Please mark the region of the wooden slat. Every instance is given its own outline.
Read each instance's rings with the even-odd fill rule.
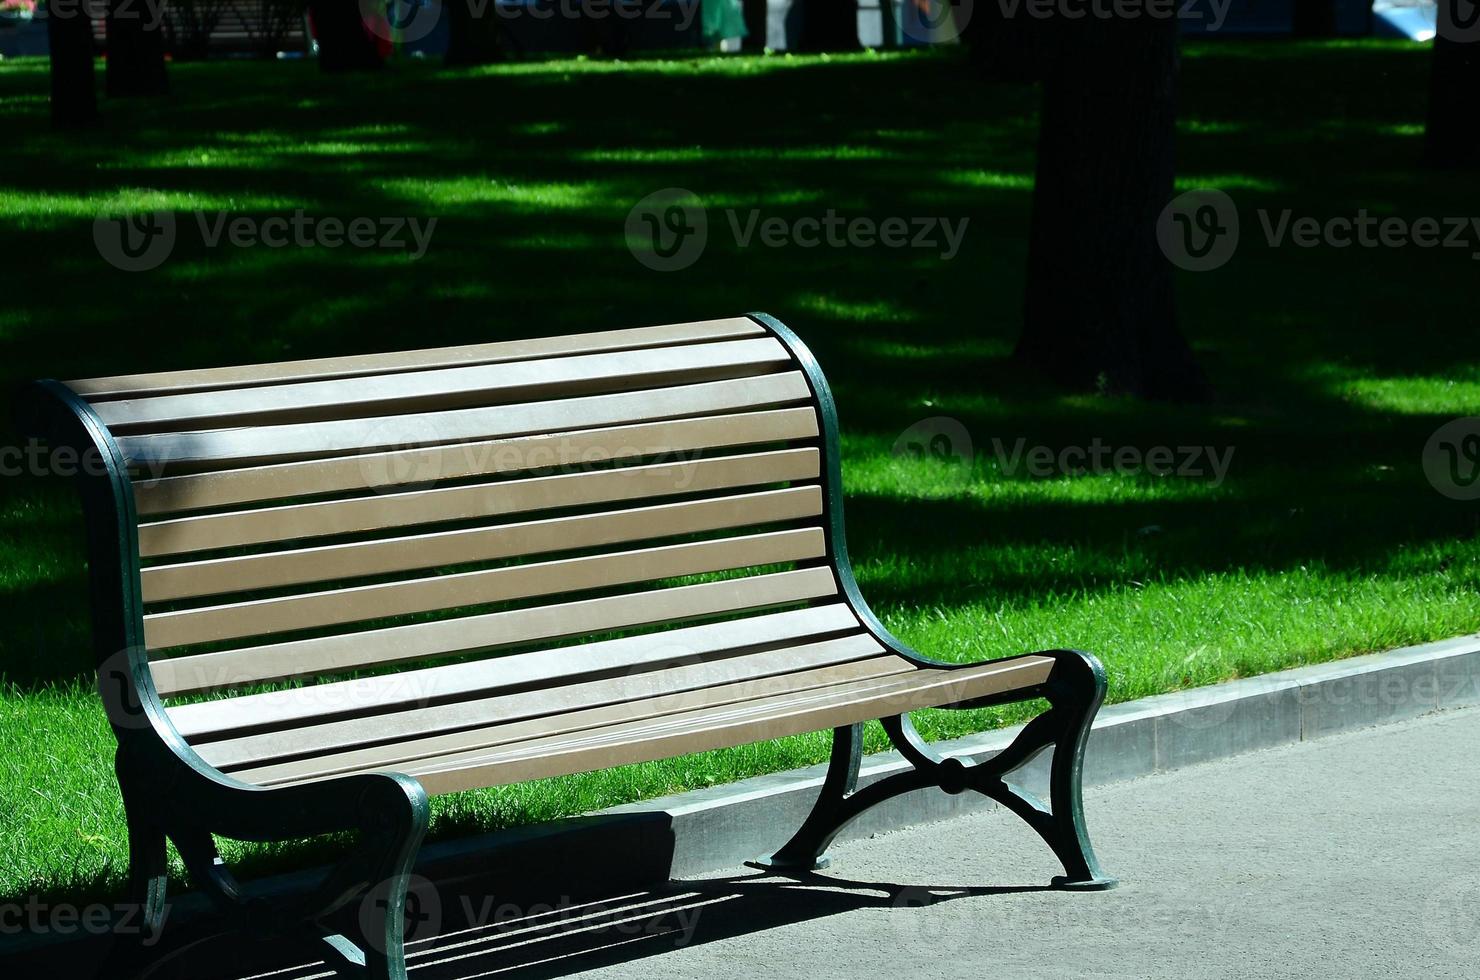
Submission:
[[[337,419],[471,406],[531,397],[553,398],[602,391],[620,391],[686,382],[697,382],[760,373],[790,363],[790,353],[773,337],[718,342],[390,374],[100,402],[93,407],[100,419],[112,429],[214,428],[298,420]]]
[[[145,642],[151,650],[282,633],[441,610],[464,608],[685,576],[820,558],[826,554],[825,534],[819,526],[571,558],[317,592],[151,614],[144,617]]]
[[[765,330],[749,318],[738,317],[690,323],[431,349],[290,361],[252,365],[142,374],[78,380],[65,383],[76,393],[94,402],[106,399],[336,378],[617,350],[759,335]]]
[[[911,664],[896,656],[882,656],[830,666],[799,669],[784,675],[715,685],[680,693],[656,693],[645,698],[599,707],[578,709],[547,717],[533,718],[328,755],[239,769],[234,777],[259,785],[298,781],[372,769],[391,770],[433,764],[450,755],[492,750],[533,738],[571,736],[612,725],[655,720],[701,707],[715,708],[778,698],[788,700],[803,694],[849,682],[874,681],[917,672]]]
[[[620,670],[631,670],[733,650],[857,630],[859,621],[844,603],[836,603],[577,645],[322,684],[314,686],[169,707],[167,713],[181,735],[194,741],[247,731],[271,729],[370,710],[387,711],[527,687],[552,686],[557,680]],[[678,608],[688,611],[683,618],[727,613],[764,604],[835,595],[835,585],[826,570],[814,569],[729,582],[709,583],[617,598],[482,617],[477,642],[487,646],[639,626],[679,617]],[[446,637],[427,638],[428,631],[446,633],[446,623],[431,623],[356,636],[366,642],[350,649],[374,652],[409,650],[447,652]],[[310,644],[291,644],[235,653],[315,656]],[[156,680],[178,679],[179,660],[151,664]]]
[[[553,466],[570,466],[601,460],[621,461],[636,457],[816,437],[819,432],[815,409],[800,407],[533,435],[527,437],[424,447],[135,481],[134,487],[137,512],[146,515],[366,489],[379,489],[403,484],[453,480]]]
[[[750,697],[790,690],[797,671],[880,658],[884,648],[869,634],[855,633],[847,636],[750,653],[735,654],[729,649],[690,653],[685,647],[681,663],[656,670],[632,670],[616,676],[456,702],[244,736],[194,745],[199,755],[210,764],[227,771],[248,766],[258,767],[294,759],[355,751],[362,748],[538,718],[545,722],[546,734],[570,723],[556,716],[585,709],[626,704],[665,695],[689,694],[688,703],[674,702],[681,707],[692,707],[709,687],[749,683]],[[358,757],[357,765],[383,764],[385,758]],[[652,638],[654,648],[664,647],[663,633]],[[891,655],[887,658],[903,669],[903,663]]]
[[[414,525],[478,519],[494,515],[702,492],[817,478],[819,471],[819,452],[815,447],[666,463],[326,501],[172,519],[139,525],[139,553],[145,558],[254,544],[364,532]]]
[[[531,738],[490,750],[463,752],[394,767],[417,778],[429,793],[436,794],[605,768],[788,736],[1039,685],[1046,681],[1054,663],[1050,658],[1026,657],[960,669],[921,669],[905,674],[844,682],[810,690],[747,701],[700,707],[675,715],[624,721],[577,733]],[[269,784],[303,781],[304,776],[282,776]],[[250,770],[235,775],[253,782]]]
[[[812,568],[771,574],[415,624],[155,661],[150,665],[158,693],[163,696],[488,650],[506,646],[781,605],[836,595],[838,585],[830,568]],[[403,672],[388,678],[372,678],[392,686],[417,684],[416,672]],[[208,712],[228,712],[234,702],[197,706]],[[283,692],[290,701],[295,692]]]
[[[141,582],[146,603],[448,566],[739,527],[816,517],[823,511],[820,486],[809,485],[762,492],[444,532],[156,566],[142,569]]]
[[[141,468],[149,478],[159,477],[162,470],[178,466],[237,465],[364,453],[394,448],[558,432],[604,425],[629,424],[807,402],[812,396],[802,373],[790,372],[637,391],[427,413],[215,430],[118,436],[117,442],[130,464]]]

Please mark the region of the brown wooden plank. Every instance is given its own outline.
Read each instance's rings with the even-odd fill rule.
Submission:
[[[695,493],[817,478],[819,471],[819,451],[813,447],[546,476],[290,505],[179,518],[141,524],[138,530],[140,554],[146,558],[223,548],[373,531],[415,525],[478,519],[496,515]]]
[[[522,437],[413,448],[135,481],[134,488],[137,512],[144,515],[390,487],[404,484],[454,480],[548,467],[568,467],[602,460],[619,461],[637,457],[817,437],[819,430],[815,411],[808,406],[540,434]]]
[[[959,669],[921,669],[906,674],[863,679],[759,699],[699,707],[674,715],[623,721],[570,734],[536,737],[495,748],[457,753],[389,768],[415,776],[429,793],[436,794],[606,768],[800,734],[1014,690],[1030,688],[1045,683],[1054,662],[1050,658],[1026,657]],[[303,775],[284,775],[266,785],[304,781]],[[236,776],[253,782],[247,771]]]
[[[880,680],[918,672],[907,660],[891,655],[820,667],[799,669],[783,675],[720,684],[680,693],[659,692],[641,699],[515,721],[298,760],[237,768],[234,777],[259,785],[299,781],[373,769],[399,769],[421,765],[435,765],[443,758],[490,751],[536,738],[543,740],[559,736],[576,736],[615,725],[654,721],[700,708],[719,708],[761,701],[786,700],[849,682]]]
[[[460,609],[566,593],[588,591],[657,580],[820,558],[825,555],[826,537],[821,527],[808,527],[509,566],[151,614],[144,616],[145,642],[152,650],[306,630],[447,609]]]
[[[159,478],[162,470],[220,465],[247,465],[262,462],[300,460],[418,446],[558,432],[607,425],[628,424],[809,402],[812,394],[801,372],[787,372],[637,391],[424,413],[239,428],[118,436],[117,443],[131,465],[139,467],[148,478]]]
[[[100,419],[112,429],[148,430],[227,427],[293,421],[339,419],[463,407],[532,398],[554,398],[605,391],[621,391],[758,374],[790,363],[789,351],[772,337],[716,342],[370,376],[106,401],[93,405]]]
[[[65,382],[71,389],[89,401],[326,379],[597,352],[760,335],[765,330],[749,318],[738,317],[689,323],[420,350],[311,359],[249,365],[85,379]]]
[[[470,753],[406,766],[401,770],[416,777],[431,795],[652,760],[828,729],[929,707],[1037,686],[1045,682],[1054,662],[1050,659],[1029,657],[957,670],[921,670],[898,679],[867,680],[838,685],[833,689],[751,703],[692,711],[685,717],[620,724],[596,733],[534,740],[490,753]]]
[[[206,762],[225,771],[408,741],[537,718],[545,723],[545,734],[576,730],[575,723],[559,716],[578,711],[674,695],[667,710],[683,710],[701,703],[707,688],[747,683],[748,696],[762,696],[789,690],[796,672],[872,659],[887,659],[903,670],[904,662],[893,656],[882,658],[883,647],[866,632],[734,656],[727,650],[683,654],[681,663],[648,670],[633,668],[617,676],[381,714],[195,744],[195,749]],[[360,757],[355,765],[384,764],[385,758]],[[419,749],[411,754],[392,758],[426,757]],[[632,710],[652,709],[651,703]]]
[[[783,489],[444,532],[154,566],[142,570],[141,581],[146,603],[336,580],[602,546],[649,539],[815,517],[822,513],[821,487],[806,485]]]
[[[165,696],[487,650],[495,648],[761,608],[834,596],[838,587],[831,569],[819,567],[515,610],[153,661],[150,667],[158,694]],[[389,679],[370,678],[367,690],[380,697],[378,684],[415,685],[414,672],[402,672]],[[299,696],[290,691],[259,696],[291,702]]]
[[[182,735],[193,740],[249,730],[268,729],[374,709],[385,710],[490,694],[521,686],[551,686],[562,679],[712,655],[724,651],[858,630],[858,620],[844,603],[835,603],[576,645],[285,690],[168,707],[169,718]],[[739,580],[682,587],[629,596],[489,615],[473,625],[484,648],[688,619],[807,598],[835,596],[835,584],[823,568]],[[404,653],[414,647],[442,651],[468,641],[466,628],[449,641],[447,623],[430,623],[356,635],[365,642],[348,650],[371,654]],[[251,656],[285,654],[290,669],[296,657],[320,657],[310,642],[244,651]],[[178,677],[179,660],[151,663],[156,683]],[[224,667],[200,687],[222,685]]]

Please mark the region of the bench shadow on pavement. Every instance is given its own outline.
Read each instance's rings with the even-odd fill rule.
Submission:
[[[817,874],[788,878],[758,872],[676,882],[628,893],[583,899],[565,897],[518,906],[504,897],[490,896],[435,910],[411,908],[406,959],[411,976],[426,980],[470,980],[488,977],[543,980],[668,953],[686,947],[748,935],[784,925],[865,909],[882,909],[905,919],[924,907],[969,896],[1000,895],[1047,890],[1047,886],[1001,887],[914,885],[858,881]],[[356,976],[351,970],[334,968],[301,950],[232,949],[237,943],[225,938],[197,947],[154,972],[151,976],[200,980],[313,980]],[[440,921],[434,935],[420,936],[431,917]],[[901,939],[914,931],[908,923],[900,922]]]

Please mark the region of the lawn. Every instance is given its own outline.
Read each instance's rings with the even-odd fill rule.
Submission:
[[[1182,186],[1226,190],[1241,209],[1244,243],[1224,268],[1180,276],[1181,319],[1219,395],[1196,411],[1052,392],[1014,367],[1032,183],[1036,95],[1030,86],[982,86],[954,54],[615,62],[549,61],[452,72],[406,63],[376,78],[324,78],[305,63],[175,65],[168,101],[107,104],[105,126],[82,137],[53,135],[46,121],[44,61],[0,62],[0,123],[7,136],[0,195],[0,329],[5,382],[402,348],[712,317],[759,309],[778,315],[812,344],[839,394],[851,543],[864,591],[892,629],[933,656],[964,660],[1069,645],[1101,654],[1116,701],[1480,630],[1480,510],[1436,492],[1419,466],[1424,443],[1445,420],[1480,413],[1472,249],[1267,247],[1255,210],[1325,218],[1369,212],[1414,218],[1480,215],[1473,179],[1419,168],[1429,52],[1407,43],[1189,43],[1178,148]],[[0,482],[0,795],[8,812],[0,831],[0,903],[27,894],[109,896],[119,889],[127,860],[107,729],[88,683],[80,528],[62,488],[12,476]],[[208,248],[189,230],[160,271],[131,275],[105,265],[92,243],[98,213],[219,208],[238,214],[437,217],[425,257],[347,249]],[[819,761],[827,741],[818,735],[589,775],[437,799],[434,836],[514,825]],[[909,249],[738,246],[726,232],[726,208],[792,218],[823,215],[969,218],[959,256]],[[675,274],[646,270],[626,250],[622,225],[636,200],[665,187],[689,188],[710,208],[711,244],[696,265]],[[1133,470],[1031,474],[1011,464],[1022,447],[1206,447],[1227,463],[1226,478]],[[968,463],[899,457],[891,449],[906,427],[936,416],[957,420],[976,448]],[[1018,720],[1011,710],[922,715],[926,734],[945,738]],[[244,855],[258,871],[303,858],[305,845]]]

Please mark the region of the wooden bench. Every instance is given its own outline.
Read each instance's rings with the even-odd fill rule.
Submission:
[[[309,35],[305,7],[280,0],[197,0],[187,4],[167,3],[162,10],[166,49],[176,60],[199,60],[214,55],[251,56],[271,59],[280,52],[310,53],[312,40]],[[102,54],[107,50],[106,3],[91,7],[95,49]]]
[[[817,364],[796,336],[772,318],[760,316],[453,348],[35,384],[20,404],[29,430],[99,461],[81,468],[99,685],[118,744],[116,769],[129,823],[132,887],[147,909],[147,941],[160,931],[169,838],[195,881],[229,910],[244,905],[211,837],[270,842],[355,830],[359,848],[312,894],[269,912],[247,902],[241,918],[283,934],[381,888],[387,913],[360,935],[323,937],[374,978],[401,977],[404,885],[428,821],[428,795],[580,772],[833,728],[832,765],[813,813],[765,865],[783,872],[817,867],[838,830],[873,804],[921,787],[984,793],[1023,817],[1063,863],[1060,887],[1109,888],[1085,832],[1079,785],[1084,742],[1105,688],[1102,667],[1089,655],[1059,650],[963,666],[929,660],[890,636],[861,599],[845,550],[835,404]],[[978,766],[939,756],[916,735],[906,713],[925,707],[967,708],[1039,698],[1050,704],[999,757]],[[857,789],[862,723],[877,718],[913,768]],[[1004,782],[1003,776],[1052,747],[1050,807]]]

